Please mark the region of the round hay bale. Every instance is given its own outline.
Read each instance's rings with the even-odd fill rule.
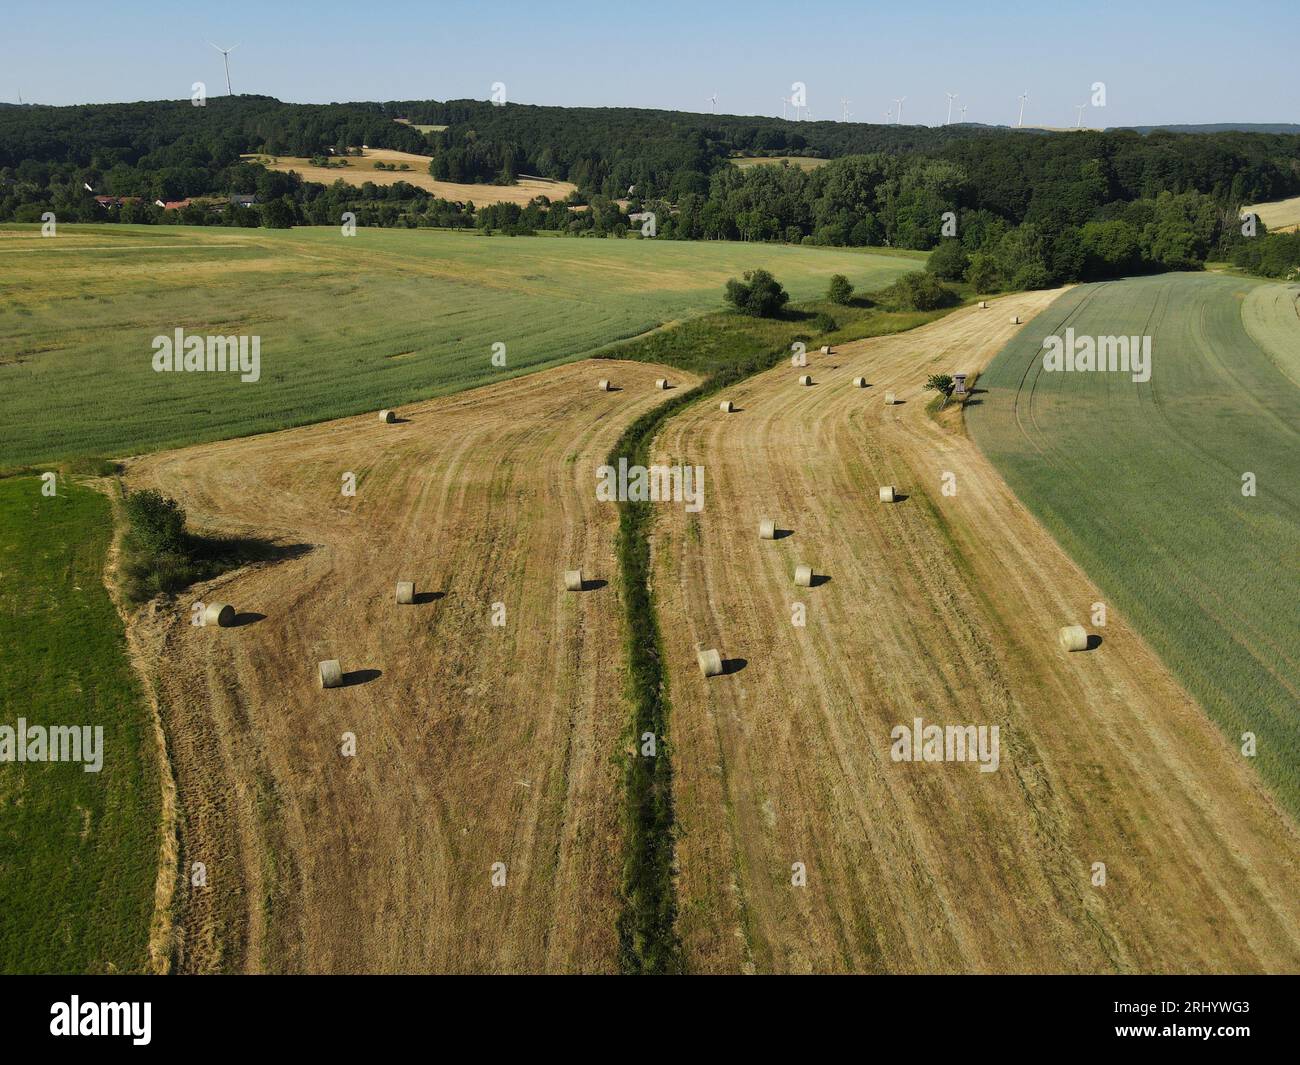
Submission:
[[[319,680],[322,688],[336,688],[342,686],[342,670],[338,660],[328,660],[319,663]]]
[[[1020,315],[1013,315],[1010,319],[1010,323],[1014,325],[1020,324]]]
[[[830,345],[825,345],[821,347],[821,355],[830,355],[833,353]]]
[[[719,409],[725,413],[730,413],[734,411],[734,405],[732,401],[728,400],[724,400],[720,402]]]
[[[978,305],[980,309],[987,309],[988,305],[987,300],[981,300]]]
[[[760,519],[759,532],[760,539],[771,540],[775,540],[775,523],[773,519]]]
[[[598,381],[598,390],[607,392],[611,390],[611,381],[607,379],[602,379]]]
[[[796,585],[802,587],[811,587],[813,575],[812,567],[807,565],[799,565],[795,567],[794,580]]]
[[[581,591],[583,588],[583,579],[581,569],[579,569],[565,571],[564,576],[565,588],[569,591]]]
[[[1084,627],[1078,624],[1063,627],[1059,630],[1058,640],[1062,649],[1068,652],[1085,650],[1088,645],[1088,634]]]
[[[667,390],[671,386],[668,378],[656,379],[656,388],[660,390]]]
[[[204,626],[230,627],[235,622],[236,614],[234,607],[228,604],[211,603],[206,605],[202,618]]]
[[[697,652],[697,661],[702,674],[706,677],[721,675],[723,671],[722,660],[719,652],[715,649]]]
[[[896,401],[895,392],[886,392],[884,400],[885,405],[894,405]]]
[[[891,503],[896,501],[896,490],[895,486],[889,485],[879,487],[879,500],[883,502]]]
[[[860,376],[854,378],[853,383],[854,387],[860,388],[864,388],[868,385],[865,377]]]
[[[801,375],[799,378],[799,384],[803,386],[811,386],[813,382],[810,375]]]
[[[396,604],[409,605],[414,603],[415,586],[413,582],[405,581],[399,581],[396,585]]]
[[[384,409],[379,412],[379,419],[382,423],[389,424],[396,422],[396,415],[394,411],[389,409]]]

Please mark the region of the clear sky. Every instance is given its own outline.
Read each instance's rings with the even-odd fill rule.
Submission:
[[[489,98],[493,82],[504,83],[509,101],[540,104],[656,107],[708,112],[715,92],[720,113],[778,115],[794,81],[807,85],[807,104],[816,119],[839,119],[846,96],[854,121],[882,121],[894,98],[904,97],[903,122],[937,124],[946,118],[946,92],[956,92],[969,121],[1014,125],[1021,93],[1028,91],[1025,124],[1072,126],[1095,81],[1106,83],[1106,108],[1086,110],[1084,124],[1103,126],[1192,122],[1300,122],[1300,0],[1253,0],[1239,5],[1183,0],[1013,3],[1006,0],[851,2],[680,0],[596,5],[505,0],[345,3],[224,0],[202,4],[102,0],[85,2],[7,3],[0,25],[0,100],[63,104],[189,97],[193,81],[204,81],[212,95],[226,91],[220,57],[206,42],[238,46],[230,57],[233,88],[302,103],[359,100]]]

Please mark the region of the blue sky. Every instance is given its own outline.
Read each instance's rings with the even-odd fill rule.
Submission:
[[[946,91],[956,92],[971,121],[1014,125],[1020,93],[1029,91],[1025,124],[1072,125],[1094,82],[1106,84],[1107,107],[1084,112],[1087,125],[1300,121],[1300,0],[1255,0],[1237,7],[1191,0],[1131,0],[1125,3],[997,2],[728,2],[705,0],[606,5],[497,2],[247,3],[235,0],[199,5],[135,2],[10,4],[0,38],[0,99],[59,104],[189,97],[192,82],[202,80],[213,94],[225,91],[220,57],[205,41],[230,45],[233,88],[299,102],[488,97],[493,82],[503,82],[510,101],[559,105],[648,106],[707,112],[714,92],[721,112],[778,114],[793,81],[804,82],[815,119],[840,118],[842,97],[848,97],[854,120],[878,122],[901,96],[904,122],[938,124],[946,117]]]

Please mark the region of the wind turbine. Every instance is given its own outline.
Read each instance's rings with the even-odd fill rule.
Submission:
[[[950,92],[947,92],[946,95],[948,99],[948,108],[946,124],[951,124],[953,103],[959,94]]]
[[[790,101],[784,94],[781,98],[782,108],[782,119],[785,120],[787,116],[786,115],[786,109],[787,105]]]
[[[884,116],[886,124],[888,124],[892,118],[893,114],[892,109],[885,111]]]
[[[967,105],[963,105],[960,109],[960,119],[963,124],[965,121],[965,117],[967,110]]]
[[[1020,103],[1020,110],[1018,123],[1018,127],[1023,127],[1024,106],[1028,99],[1028,92],[1027,90],[1019,97]]]
[[[897,106],[896,124],[901,124],[901,116],[902,104],[906,99],[906,97],[902,98],[895,98],[894,102]]]
[[[1077,128],[1082,128],[1082,116],[1083,112],[1088,106],[1086,103],[1081,105],[1075,105],[1078,113]]]
[[[709,98],[712,105],[712,111],[715,115],[717,112],[717,94],[716,92]]]
[[[222,54],[225,68],[228,95],[232,94],[229,71],[228,58],[229,53],[239,46],[238,44],[227,49],[223,49],[209,41],[208,43],[216,50]]]
[[[846,122],[850,120],[852,114],[849,108],[851,101],[847,98],[843,97],[840,99],[841,109],[841,121]]]

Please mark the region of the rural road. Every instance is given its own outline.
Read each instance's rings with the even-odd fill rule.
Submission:
[[[962,430],[958,410],[927,414],[927,374],[981,369],[1025,320],[1048,306],[1058,293],[1037,291],[962,311],[913,332],[850,344],[800,370],[783,364],[724,393],[740,410],[724,416],[711,401],[674,416],[656,442],[655,461],[697,463],[706,468],[706,503],[700,515],[660,506],[655,531],[655,587],[666,648],[677,825],[679,932],[692,971],[1043,972],[1300,971],[1300,837],[1241,757],[1113,608],[1103,629],[1089,619],[1101,595],[1019,502]],[[1001,766],[985,774],[975,764],[894,762],[890,731],[919,717],[927,724],[1000,726]],[[1056,645],[1057,628],[1074,622],[1103,638],[1096,649],[1068,655]],[[706,679],[696,669],[696,647],[716,648],[733,663],[727,675]],[[829,579],[809,589],[794,585],[793,569],[804,562]],[[756,533],[764,516],[793,534],[765,542]],[[876,501],[882,484],[895,484],[907,498],[891,505]],[[887,389],[904,402],[886,407]]]

